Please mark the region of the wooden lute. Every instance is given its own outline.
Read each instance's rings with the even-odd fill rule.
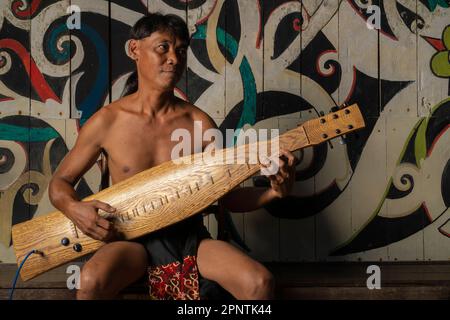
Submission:
[[[257,163],[251,165],[247,161],[253,146],[248,144],[215,151],[213,159],[210,154],[200,153],[178,159],[177,163],[170,161],[144,171],[84,199],[86,201],[95,199],[108,203],[117,209],[114,218],[115,226],[126,240],[133,239],[173,224],[200,212],[223,196],[232,189],[259,171],[261,166]],[[25,281],[56,267],[98,250],[105,243],[86,236],[60,210],[13,226],[12,231],[13,244],[18,265],[31,250],[38,250],[38,254],[31,254],[21,270],[21,278]],[[317,144],[364,127],[364,121],[358,106],[355,104],[319,118],[310,120],[299,126],[279,136],[279,147],[292,151]],[[259,141],[256,146],[271,144],[271,141]],[[99,214],[110,218],[110,214],[99,210]],[[223,158],[235,160],[224,164]],[[270,151],[270,146],[266,150]]]

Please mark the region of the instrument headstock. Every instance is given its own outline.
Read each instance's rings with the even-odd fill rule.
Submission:
[[[316,119],[309,120],[302,125],[308,138],[310,144],[315,145],[362,128],[365,127],[364,119],[356,103],[353,105],[339,109],[338,111],[332,112]]]

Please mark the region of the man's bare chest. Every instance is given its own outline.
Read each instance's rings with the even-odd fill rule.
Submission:
[[[103,147],[108,156],[108,165],[113,181],[117,182],[142,171],[160,164],[164,162],[172,160],[174,147],[180,142],[176,135],[172,134],[178,129],[183,129],[188,132],[192,129],[189,123],[180,123],[162,126],[153,126],[136,124],[120,128],[116,126],[115,130],[111,130],[105,139]]]

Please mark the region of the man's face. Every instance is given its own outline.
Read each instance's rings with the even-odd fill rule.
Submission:
[[[158,31],[145,38],[140,40],[130,40],[130,51],[137,64],[138,71],[141,77],[148,84],[153,88],[163,90],[172,90],[181,77],[186,64],[187,43],[169,32],[162,32]]]

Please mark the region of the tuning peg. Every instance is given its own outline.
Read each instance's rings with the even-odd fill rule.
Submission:
[[[348,106],[346,102],[345,102],[341,105],[340,109],[346,108]]]
[[[335,106],[331,108],[331,112],[335,112],[339,110],[339,107],[337,106]]]

